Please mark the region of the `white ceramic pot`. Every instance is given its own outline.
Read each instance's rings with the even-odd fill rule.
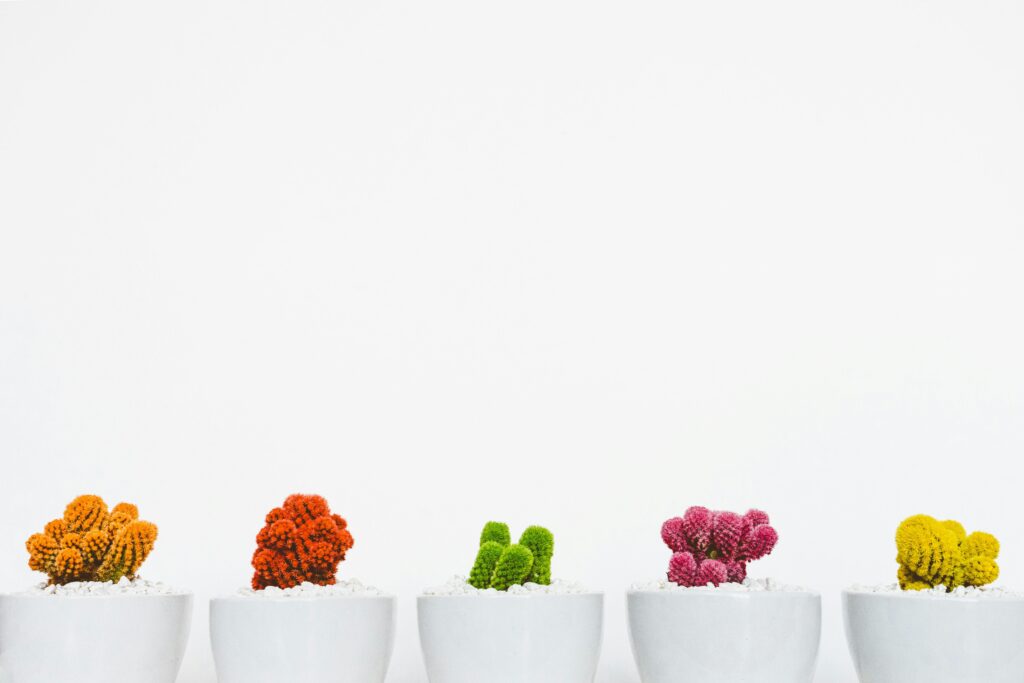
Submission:
[[[810,592],[763,591],[757,592],[693,590],[689,591],[631,591],[627,593],[628,620],[632,649],[643,683],[809,683],[813,679],[820,639],[821,613],[820,595]]]
[[[191,623],[192,595],[125,595],[91,596],[3,595],[0,599],[0,683],[173,683],[176,679],[186,645]]]
[[[420,637],[428,678],[431,683],[593,683],[602,641],[603,595],[596,593],[581,594],[420,596],[418,600],[418,620]]]
[[[848,644],[861,683],[1021,683],[1024,677],[1024,598],[991,597],[971,598],[913,593],[875,593],[844,591],[843,596],[844,620]]]
[[[345,595],[303,598],[229,597],[213,599],[210,604],[210,633],[218,680],[222,683],[383,683],[394,644],[396,601],[393,596],[369,596]]]

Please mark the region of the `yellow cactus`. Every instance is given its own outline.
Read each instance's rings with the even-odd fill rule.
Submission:
[[[915,515],[904,520],[896,531],[897,561],[899,565],[896,575],[903,590],[922,590],[942,585],[948,591],[961,586],[981,586],[991,583],[998,577],[999,569],[995,561],[999,551],[999,543],[995,537],[985,532],[975,532],[969,535],[961,524],[953,520],[940,521],[926,515]]]
[[[68,505],[62,519],[53,520],[46,525],[43,533],[35,534],[26,541],[30,568],[48,574],[50,584],[63,584],[75,581],[116,581],[123,577],[133,578],[153,547],[157,536],[157,527],[152,523],[139,520],[137,506],[121,502],[110,511],[100,496],[84,495],[77,498]]]

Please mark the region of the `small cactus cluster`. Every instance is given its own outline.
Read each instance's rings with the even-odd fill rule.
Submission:
[[[758,510],[751,510],[743,515],[725,511],[712,511],[704,507],[696,506],[688,508],[683,516],[669,519],[662,525],[661,537],[673,553],[669,563],[668,579],[679,585],[688,587],[742,582],[746,577],[746,566],[748,562],[762,558],[771,552],[779,537],[770,525],[768,515]]]
[[[999,542],[993,535],[978,531],[968,534],[963,526],[955,520],[940,521],[927,515],[914,515],[903,521],[896,530],[897,561],[899,565],[897,575],[900,587],[905,590],[920,590],[943,586],[949,591],[962,586],[982,586],[994,582],[1000,573],[996,561],[1000,549]]]
[[[83,495],[74,499],[66,508],[62,518],[53,520],[45,525],[44,532],[32,535],[26,542],[30,568],[48,574],[50,585],[92,581],[117,581],[124,577],[132,579],[151,551],[157,536],[157,527],[152,523],[138,519],[138,509],[134,504],[121,502],[110,511],[103,499],[95,495]]]
[[[555,542],[552,533],[544,527],[530,526],[522,534],[518,544],[512,544],[508,525],[493,521],[486,524],[481,534],[479,550],[468,580],[471,585],[479,589],[491,588],[506,592],[511,586],[529,582],[545,585],[551,584],[551,562]]]
[[[322,496],[294,494],[288,497],[281,506],[270,511],[265,518],[265,525],[257,535],[257,548],[251,561],[255,571],[251,585],[256,591],[269,587],[290,588],[306,582],[322,585],[332,585],[336,583],[337,568],[354,542],[345,519],[331,512],[326,500]]]

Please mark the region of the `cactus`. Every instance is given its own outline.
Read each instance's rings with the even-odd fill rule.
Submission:
[[[271,586],[287,588],[306,582],[322,585],[334,585],[338,566],[355,541],[347,528],[346,520],[330,511],[327,501],[320,496],[295,494],[288,497],[281,506],[270,511],[265,518],[266,523],[257,536],[257,548],[251,561],[255,571],[251,585],[256,591]]]
[[[523,533],[518,544],[511,544],[511,535],[507,525],[499,522],[488,522],[481,533],[479,550],[468,580],[471,585],[479,589],[493,588],[505,592],[510,586],[530,582],[547,585],[551,583],[551,571],[550,567],[554,545],[553,535],[545,528],[538,526],[528,527]]]
[[[480,545],[483,546],[487,541],[495,542],[502,546],[508,546],[511,542],[511,536],[509,528],[507,524],[500,522],[491,521],[486,523],[480,537]]]
[[[121,502],[110,511],[100,496],[83,495],[76,498],[66,507],[63,518],[49,522],[42,533],[32,535],[26,542],[30,568],[48,574],[50,585],[81,581],[117,581],[124,577],[133,578],[151,551],[157,537],[157,527],[150,522],[139,520],[137,506]]]
[[[553,555],[554,545],[553,534],[544,527],[536,526],[530,526],[523,533],[520,538],[519,544],[529,549],[532,553],[533,561],[531,569],[525,581],[544,585],[549,585],[551,581],[551,560]]]
[[[777,533],[770,525],[768,515],[758,510],[750,510],[743,515],[725,511],[712,511],[703,507],[695,506],[688,509],[683,516],[666,520],[661,529],[662,539],[673,552],[669,562],[668,579],[681,586],[700,586],[742,582],[746,577],[746,566],[748,562],[762,558],[772,551],[778,539]]]
[[[940,521],[926,515],[914,515],[904,520],[897,529],[895,538],[897,549],[897,577],[902,590],[919,590],[942,586],[949,591],[961,586],[982,586],[992,582],[999,576],[999,568],[995,561],[999,552],[999,542],[993,535],[983,532],[975,532],[968,535],[961,524],[953,520]]]
[[[534,560],[533,554],[528,547],[518,544],[513,544],[504,548],[495,568],[490,587],[500,591],[507,591],[511,586],[524,583],[530,573]]]
[[[485,541],[481,546],[475,562],[470,574],[468,582],[477,589],[484,589],[490,587],[492,578],[496,567],[507,545],[503,545],[495,541]]]

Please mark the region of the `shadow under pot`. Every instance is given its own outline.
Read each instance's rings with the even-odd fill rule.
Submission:
[[[628,591],[627,596],[628,623],[633,654],[643,683],[674,683],[696,681],[703,683],[810,683],[813,679],[819,646],[821,621],[821,602],[818,593],[798,591],[738,591],[702,589],[663,591]]]
[[[384,683],[394,643],[396,603],[394,596],[365,596],[343,595],[308,597],[228,597],[212,599],[210,605],[210,636],[219,683]]]
[[[1020,683],[1024,678],[1024,598],[1009,596],[966,597],[912,591],[883,593],[843,591],[844,624],[849,647],[860,683],[962,683],[966,681],[990,683]]]
[[[162,595],[96,595],[72,596],[24,594],[0,596],[0,680],[4,683],[174,683],[184,654],[191,623],[192,596],[188,594]]]
[[[593,683],[602,641],[603,595],[598,593],[576,594],[422,596],[418,598],[418,620],[420,639],[429,683]]]

